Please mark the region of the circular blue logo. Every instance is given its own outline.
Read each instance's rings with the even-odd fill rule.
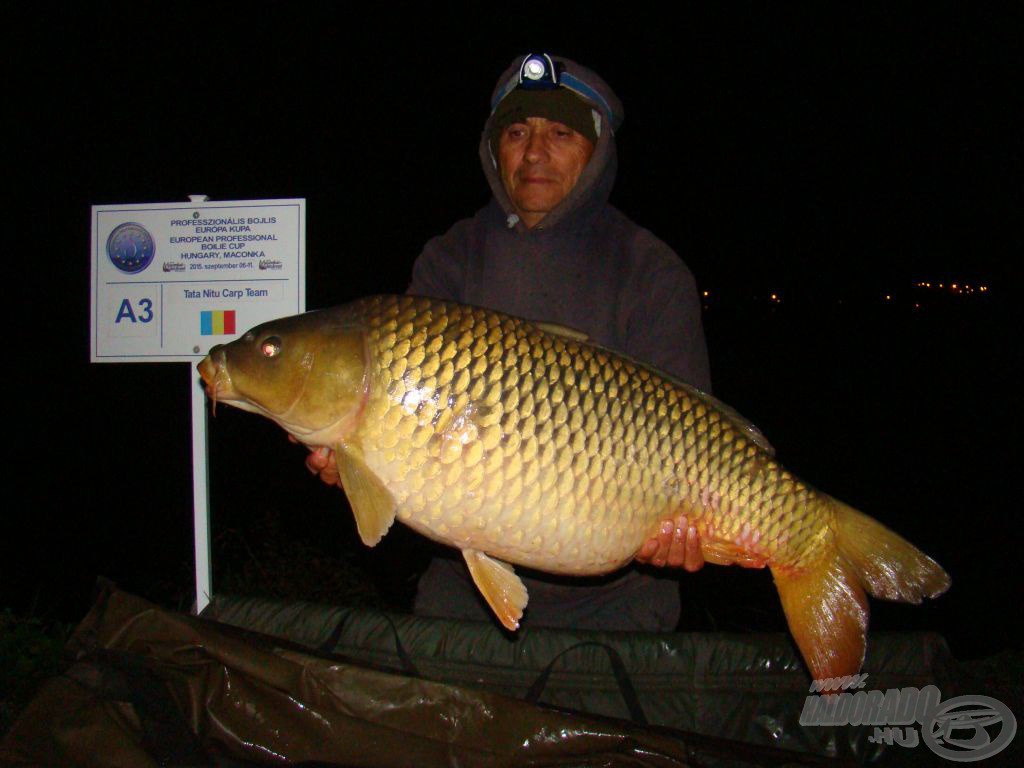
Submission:
[[[126,222],[115,228],[108,237],[106,245],[107,254],[112,264],[119,270],[125,273],[132,274],[140,272],[147,268],[155,256],[155,243],[151,235],[142,225],[132,222]]]

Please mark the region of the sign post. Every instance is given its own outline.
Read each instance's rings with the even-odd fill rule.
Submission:
[[[188,362],[191,387],[194,537],[196,565],[196,614],[204,609],[212,595],[207,472],[206,401],[193,367],[214,344],[226,343],[256,324],[305,311],[305,199],[210,202],[204,195],[194,195],[188,203],[104,205],[92,206],[91,362]]]

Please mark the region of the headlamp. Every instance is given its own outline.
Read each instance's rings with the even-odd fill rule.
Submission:
[[[551,90],[561,87],[568,89],[592,104],[597,106],[611,117],[611,125],[615,125],[619,119],[604,98],[592,87],[565,70],[565,66],[560,62],[555,62],[549,54],[543,53],[538,54],[530,53],[525,56],[517,74],[514,74],[496,95],[491,105],[492,115],[497,108],[499,103],[513,91],[519,88],[526,90]]]
[[[530,90],[537,89],[553,89],[559,86],[559,69],[548,54],[529,54],[524,59],[520,69],[518,87]]]

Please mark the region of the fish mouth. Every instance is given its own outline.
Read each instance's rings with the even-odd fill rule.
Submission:
[[[216,406],[219,401],[232,401],[237,394],[234,389],[226,365],[226,357],[223,349],[219,347],[214,347],[207,356],[197,366],[198,371],[204,383],[206,393],[211,402],[212,413],[216,415]]]

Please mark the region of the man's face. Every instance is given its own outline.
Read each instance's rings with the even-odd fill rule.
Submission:
[[[501,132],[499,143],[499,162],[502,182],[521,219],[528,228],[532,228],[572,190],[593,152],[595,146],[590,140],[563,124],[538,117],[528,117],[525,122],[512,123]]]

